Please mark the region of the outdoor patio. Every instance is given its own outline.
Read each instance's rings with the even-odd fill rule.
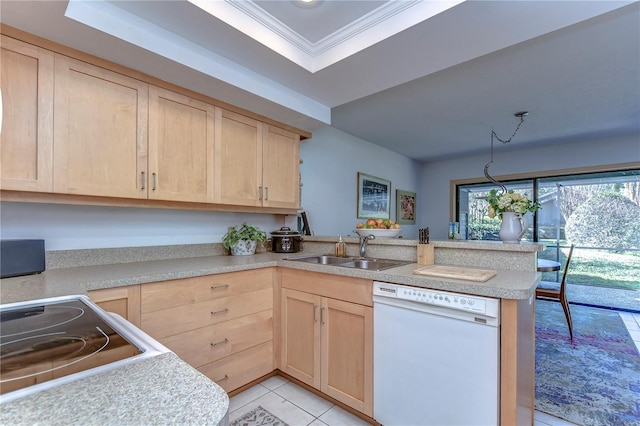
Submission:
[[[626,290],[574,284],[567,283],[567,298],[570,303],[607,308],[623,311],[630,311],[640,314],[640,291]]]

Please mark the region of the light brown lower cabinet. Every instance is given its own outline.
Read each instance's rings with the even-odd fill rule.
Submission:
[[[229,356],[197,368],[202,373],[213,380],[224,389],[229,392],[238,388],[254,380],[272,372],[274,370],[273,361],[273,347],[272,340],[242,351],[232,356]]]
[[[140,328],[140,285],[134,285],[89,291],[88,292],[90,299],[104,310],[108,312],[112,312],[118,314],[136,326]]]
[[[141,328],[175,353],[185,361],[219,384],[227,393],[273,371],[274,367],[273,342],[273,284],[274,268],[261,269],[183,279],[141,285]]]
[[[297,271],[282,271],[280,358],[280,370],[368,416],[373,416],[373,308],[369,306],[338,298],[354,298],[371,305],[371,282],[364,279],[350,285],[341,281],[348,278]],[[308,288],[317,290],[317,294],[285,287],[300,287],[309,284]],[[336,298],[326,296],[335,292]]]
[[[368,416],[373,416],[373,318],[371,281],[295,270],[280,270],[280,306],[276,306],[279,324],[279,365],[274,364],[274,288],[275,268],[260,269],[92,291],[89,296],[105,310],[118,313],[138,326],[229,392],[272,372],[276,367],[327,395]]]

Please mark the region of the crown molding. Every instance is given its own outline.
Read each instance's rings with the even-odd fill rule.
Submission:
[[[187,0],[192,4],[230,25],[310,72],[314,73],[336,63],[410,27],[434,16],[463,2],[463,0],[424,1],[420,0],[390,1],[329,35],[314,43],[305,38],[252,1],[242,0]],[[309,13],[313,13],[313,9],[309,9]]]

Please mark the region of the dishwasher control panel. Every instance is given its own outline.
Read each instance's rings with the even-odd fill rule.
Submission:
[[[431,305],[439,306],[458,310],[471,312],[488,316],[494,317],[498,316],[499,303],[497,299],[493,299],[443,291],[379,282],[374,282],[374,287],[373,292],[374,296],[379,296],[411,301]]]

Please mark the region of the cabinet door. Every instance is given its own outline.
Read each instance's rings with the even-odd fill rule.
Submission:
[[[8,190],[49,192],[52,188],[53,132],[53,95],[54,73],[54,53],[1,35],[0,72],[0,84],[2,99],[2,112],[0,134],[0,188]]]
[[[270,125],[264,125],[262,142],[263,146],[263,207],[298,208],[300,203],[299,196],[300,192],[299,179],[299,135]]]
[[[148,101],[148,85],[137,80],[57,54],[55,60],[54,175],[54,191],[59,193],[130,198],[146,198],[146,189],[141,178],[146,172]]]
[[[214,144],[214,106],[205,103],[180,94],[150,85],[149,90],[149,168],[150,177],[148,195],[150,199],[196,202],[213,202],[214,162],[213,156]]]
[[[262,139],[261,123],[256,120],[226,110],[216,109],[216,115],[215,168],[216,202],[227,204],[250,206],[262,206],[260,189],[262,186]]]
[[[283,288],[281,294],[281,314],[282,318],[281,333],[281,364],[280,369],[286,373],[320,390],[320,324],[319,320],[321,297],[314,295],[294,290]]]
[[[321,376],[321,391],[369,416],[373,416],[373,309],[369,307],[328,298],[322,298],[321,317],[321,363],[322,367]]]
[[[89,296],[91,300],[107,312],[113,312],[121,316],[139,328],[141,324],[141,315],[140,310],[141,302],[139,285],[128,286],[89,291]]]

